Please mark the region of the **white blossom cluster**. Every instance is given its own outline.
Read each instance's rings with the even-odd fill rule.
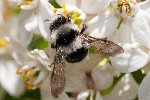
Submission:
[[[150,71],[149,73],[150,65],[150,0],[146,0],[142,2],[138,0],[68,0],[0,0],[0,89],[0,100],[1,100],[4,95],[4,90],[12,96],[18,97],[24,94],[25,88],[32,90],[40,88],[41,96],[41,100],[55,100],[51,94],[50,88],[51,90],[50,80],[53,68],[49,67],[52,63],[54,59],[56,52],[50,46],[52,39],[51,35],[50,37],[49,23],[45,21],[53,18],[56,13],[60,14],[64,14],[75,11],[76,14],[80,14],[80,17],[75,17],[71,20],[76,23],[76,28],[79,29],[85,23],[88,27],[85,33],[93,37],[98,38],[106,38],[111,41],[119,45],[124,49],[123,53],[114,57],[104,58],[100,56],[96,53],[89,53],[87,57],[83,61],[74,64],[66,63],[65,69],[66,83],[65,90],[59,96],[58,100],[87,100],[88,97],[91,100],[134,100],[137,96],[139,100],[150,100]],[[141,70],[142,74],[146,75],[140,84],[137,84],[136,79],[142,76],[138,75],[133,78],[132,73],[136,72]],[[31,46],[34,46],[45,45],[44,48],[36,47],[31,50]],[[39,41],[33,44],[33,38],[35,38]],[[114,84],[116,78],[120,79]],[[72,96],[69,96],[68,93],[71,93]]]

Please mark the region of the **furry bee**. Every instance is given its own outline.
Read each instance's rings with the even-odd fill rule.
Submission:
[[[58,97],[58,95],[62,93],[65,87],[66,82],[65,73],[65,61],[67,61],[69,63],[76,63],[81,61],[87,56],[88,52],[88,48],[91,47],[93,48],[100,53],[106,56],[114,56],[124,52],[123,48],[116,44],[110,41],[105,38],[102,38],[100,39],[89,36],[83,33],[86,29],[87,27],[84,23],[82,28],[80,31],[76,29],[72,28],[73,26],[68,15],[68,18],[67,18],[60,14],[56,14],[54,18],[49,21],[50,23],[50,28],[49,26],[52,41],[51,48],[56,49],[56,54],[53,63],[50,65],[53,66],[53,71],[51,77],[51,92],[54,98]]]

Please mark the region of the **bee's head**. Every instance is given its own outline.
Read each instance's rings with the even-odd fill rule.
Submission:
[[[53,11],[55,14],[53,15],[60,15],[64,17],[62,18],[66,18],[66,22],[72,23],[73,24],[77,26],[77,27],[82,29],[82,27],[84,23],[86,18],[86,14],[81,11],[81,10],[76,7],[67,5],[66,4],[62,4],[61,8],[54,8]]]
[[[49,21],[50,25],[49,30],[50,28],[50,32],[52,32],[56,30],[61,26],[65,24],[67,21],[67,20],[64,16],[60,14],[58,14],[54,15],[54,17],[50,20]]]

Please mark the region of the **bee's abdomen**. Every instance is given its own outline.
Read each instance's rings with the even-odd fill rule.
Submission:
[[[70,28],[65,28],[63,27],[59,29],[56,40],[56,45],[57,47],[62,46],[67,46],[73,42],[75,38],[76,34],[76,31],[75,30]]]
[[[61,15],[58,15],[56,19],[51,23],[49,28],[51,32],[57,29],[61,26],[65,24],[67,21],[65,17]]]
[[[74,63],[82,61],[87,55],[88,51],[88,49],[84,47],[80,48],[77,49],[77,50],[70,53],[66,54],[66,58],[65,56],[66,61],[70,63]]]

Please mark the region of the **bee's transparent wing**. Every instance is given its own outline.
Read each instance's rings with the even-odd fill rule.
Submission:
[[[65,73],[65,64],[63,58],[64,55],[62,51],[61,50],[57,50],[57,53],[54,60],[53,64],[50,66],[54,66],[51,78],[51,93],[54,98],[57,98],[59,94],[61,94],[64,90],[66,82]]]
[[[105,38],[99,39],[89,36],[85,34],[81,34],[80,37],[84,40],[82,41],[88,45],[88,46],[93,48],[100,53],[105,56],[114,56],[120,54],[124,52],[123,48],[113,42],[108,40]]]

